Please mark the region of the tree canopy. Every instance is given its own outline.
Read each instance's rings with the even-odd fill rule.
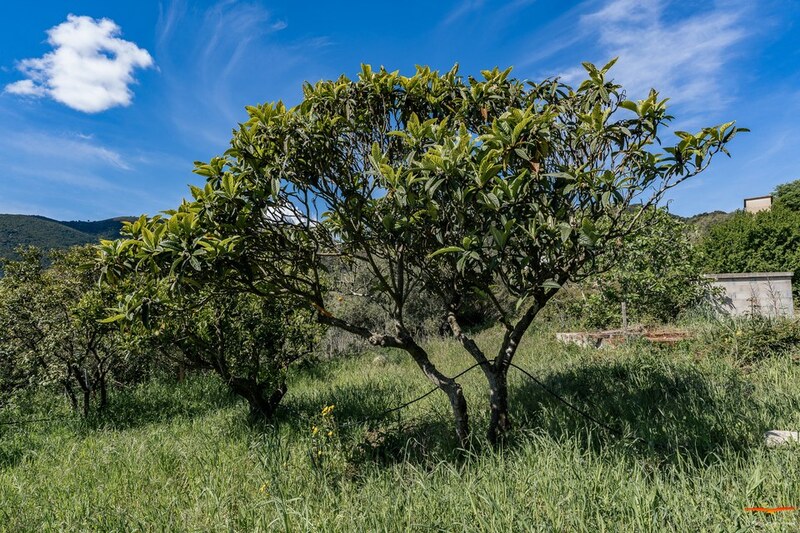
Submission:
[[[104,322],[108,308],[116,304],[118,293],[106,286],[97,286],[98,272],[90,268],[95,251],[90,245],[49,253],[50,265],[46,267],[42,251],[32,247],[17,249],[20,259],[3,261],[5,274],[0,280],[0,367],[5,368],[2,379],[8,381],[2,388],[7,392],[33,384],[62,386],[76,409],[80,398],[84,415],[89,415],[91,401],[96,398],[99,409],[107,406],[109,378],[125,366],[133,366],[132,362],[138,355],[135,338],[123,336],[118,325]]]
[[[792,211],[796,211],[800,212],[800,180],[796,180],[788,183],[778,185],[773,192],[776,204]]]

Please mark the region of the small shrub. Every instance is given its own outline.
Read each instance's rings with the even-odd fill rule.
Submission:
[[[739,318],[732,318],[728,317],[716,320],[703,334],[704,340],[719,352],[732,357],[740,364],[747,364],[773,356],[785,353],[800,345],[800,321],[781,318],[769,318],[756,315]]]

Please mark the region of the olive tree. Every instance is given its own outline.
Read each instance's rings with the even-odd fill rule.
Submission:
[[[302,102],[289,109],[281,102],[247,107],[249,118],[236,129],[226,154],[196,165],[195,172],[206,178],[205,187],[192,187],[192,199],[163,217],[155,217],[103,252],[105,271],[156,270],[179,287],[209,279],[224,279],[227,287],[266,297],[284,293],[303,300],[316,311],[318,321],[359,335],[374,345],[402,349],[450,400],[459,444],[467,446],[469,433],[468,405],[458,382],[437,368],[407,322],[408,296],[419,287],[439,295],[452,333],[486,377],[491,409],[488,437],[494,443],[510,427],[507,374],[524,335],[538,313],[564,284],[590,274],[600,255],[617,253],[626,237],[642,229],[649,210],[669,189],[704,170],[740,129],[729,123],[692,133],[678,131],[675,145],[661,145],[660,137],[671,119],[664,101],[654,89],[643,101],[628,101],[622,88],[607,77],[613,61],[601,69],[585,63],[588,79],[574,89],[555,78],[534,84],[510,77],[510,69],[482,71],[481,78],[460,76],[456,67],[443,74],[420,67],[412,77],[364,66],[357,80],[345,78],[304,85]],[[343,296],[327,290],[326,264],[333,260],[364,265],[375,279],[368,292],[351,297],[384,297],[394,325],[376,331],[348,322],[330,311],[332,299]],[[505,334],[491,354],[480,348],[462,326],[461,312],[475,298],[493,302]],[[511,295],[516,305],[504,306],[499,293]],[[135,307],[141,303],[133,297],[127,305]]]

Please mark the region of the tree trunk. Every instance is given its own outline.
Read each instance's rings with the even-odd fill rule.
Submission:
[[[487,437],[492,445],[498,445],[512,426],[508,405],[508,396],[507,369],[499,368],[486,373],[489,382],[490,420],[487,432]]]
[[[287,391],[287,387],[285,381],[280,383],[278,387],[271,389],[267,383],[258,383],[255,379],[241,378],[231,378],[229,384],[233,392],[246,400],[249,405],[251,419],[267,421],[271,420],[280,402]]]
[[[68,378],[63,380],[63,384],[65,392],[70,402],[73,411],[78,411],[78,401],[72,386]]]
[[[108,403],[107,386],[105,374],[101,374],[98,379],[98,383],[100,395],[99,409],[105,409]]]
[[[461,385],[454,381],[450,381],[446,386],[442,387],[448,396],[453,412],[456,434],[460,448],[465,449],[469,446],[469,421],[467,404]]]
[[[88,418],[89,414],[90,406],[91,391],[87,388],[84,388],[83,393],[83,414],[84,418]]]
[[[412,340],[409,336],[405,336],[404,341],[401,347],[408,352],[429,380],[440,389],[447,394],[453,412],[456,435],[460,448],[467,449],[469,445],[469,421],[467,403],[460,384],[438,371],[428,357],[427,352]]]
[[[83,413],[84,419],[88,417],[90,408],[91,392],[91,388],[86,371],[74,365],[71,369],[73,375],[76,381],[79,385],[83,394]]]
[[[457,438],[460,447],[466,449],[469,445],[469,420],[466,400],[463,394],[462,387],[456,381],[441,373],[430,360],[426,351],[416,343],[410,334],[398,320],[395,324],[396,332],[395,336],[378,334],[372,332],[366,328],[355,326],[337,318],[325,311],[321,304],[315,304],[320,311],[317,318],[320,323],[340,328],[360,336],[374,346],[398,348],[407,352],[429,380],[433,384],[447,394],[453,413]]]

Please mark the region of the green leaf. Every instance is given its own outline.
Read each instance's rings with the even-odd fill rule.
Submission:
[[[566,242],[571,236],[573,230],[571,226],[565,222],[561,222],[559,226],[561,237],[562,242]]]
[[[438,250],[428,255],[428,259],[445,253],[464,252],[464,248],[459,247],[455,246],[448,246],[450,247],[445,247]]]
[[[615,57],[602,67],[601,72],[605,73],[613,67],[617,61],[618,61],[619,57]]]
[[[105,324],[116,322],[122,320],[126,318],[126,315],[123,313],[119,314],[117,314],[100,320],[97,322]]]
[[[530,157],[525,149],[521,148],[515,148],[515,153],[521,158],[526,161],[530,161]]]

